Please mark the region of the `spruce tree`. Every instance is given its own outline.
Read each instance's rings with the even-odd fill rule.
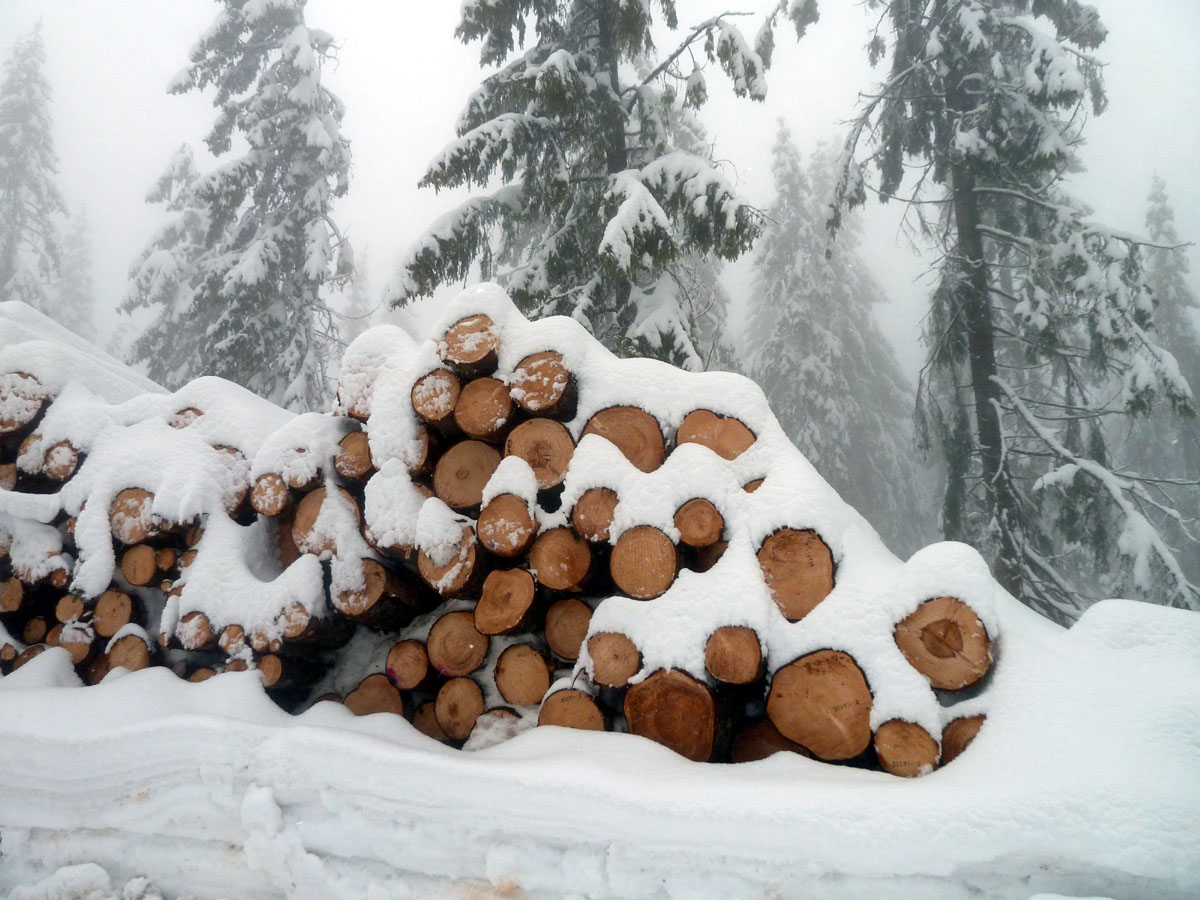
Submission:
[[[674,265],[689,258],[734,259],[748,248],[761,227],[758,212],[740,200],[707,148],[694,146],[676,127],[681,107],[699,108],[706,100],[706,68],[720,65],[737,95],[761,100],[765,93],[764,72],[771,58],[773,22],[788,4],[781,2],[751,47],[728,14],[715,16],[692,27],[672,50],[660,55],[651,38],[652,11],[671,32],[680,27],[673,1],[575,0],[568,2],[466,0],[456,34],[463,42],[480,42],[482,67],[499,66],[470,97],[456,124],[457,137],[430,166],[421,184],[432,188],[471,187],[479,192],[436,222],[409,253],[389,294],[396,305],[431,293],[441,285],[477,277],[499,280],[528,315],[568,314],[585,323],[602,342],[619,353],[645,352],[695,366],[702,363],[688,320],[690,299],[662,282]],[[815,17],[814,3],[791,3],[791,18],[800,34]]]
[[[55,182],[59,166],[54,147],[49,107],[51,91],[44,73],[45,55],[40,25],[14,44],[0,80],[0,301],[19,300],[50,314],[52,283],[58,272],[60,243],[55,217],[67,211]]]
[[[794,443],[843,497],[870,520],[894,549],[907,555],[937,534],[924,472],[916,461],[912,415],[915,397],[873,315],[874,307],[887,299],[858,252],[858,217],[847,216],[835,241],[826,233],[827,201],[837,163],[825,150],[813,155],[806,173],[786,126],[781,122],[772,152],[775,197],[754,263],[753,290],[744,340],[749,372],[763,387],[774,412]]]
[[[882,200],[903,196],[917,212],[940,257],[927,334],[930,357],[918,392],[927,436],[943,455],[948,473],[942,517],[945,536],[972,542],[990,556],[996,576],[1011,592],[1054,618],[1070,620],[1093,599],[1120,591],[1179,605],[1200,606],[1200,589],[1185,575],[1175,551],[1153,523],[1164,503],[1154,484],[1112,453],[1114,429],[1161,404],[1180,412],[1190,409],[1191,392],[1174,361],[1154,339],[1154,295],[1146,288],[1141,246],[1126,236],[1096,225],[1065,190],[1088,107],[1097,114],[1105,107],[1100,64],[1093,54],[1107,35],[1094,8],[1074,0],[937,0],[929,4],[869,0],[868,7],[883,11],[868,49],[872,62],[890,59],[890,76],[867,99],[850,128],[836,209],[865,200],[866,165],[854,162],[853,151],[868,146]]]
[[[189,267],[158,269],[160,241],[175,239],[160,233],[139,262],[126,308],[155,304],[158,317],[135,345],[135,352],[169,387],[201,374],[218,374],[292,409],[313,409],[327,398],[326,367],[336,348],[337,331],[324,294],[340,287],[349,273],[349,255],[331,215],[332,203],[348,189],[351,150],[340,129],[344,106],[321,82],[321,66],[335,49],[331,35],[305,26],[303,0],[222,0],[222,10],[191,52],[191,64],[170,86],[173,93],[213,88],[218,117],[205,142],[214,156],[227,159],[218,168],[194,181],[185,203],[206,221],[203,248]],[[192,248],[189,226],[177,215],[181,244],[173,259],[182,260]]]
[[[71,217],[70,223],[62,242],[60,258],[60,276],[54,290],[50,313],[53,318],[79,335],[89,340],[96,339],[96,328],[94,315],[95,294],[92,276],[92,255],[89,230],[89,220],[86,208],[82,208]]]
[[[346,292],[346,302],[343,310],[339,315],[339,329],[343,342],[347,346],[374,324],[379,304],[370,302],[369,293],[369,264],[367,251],[355,253],[354,272]]]

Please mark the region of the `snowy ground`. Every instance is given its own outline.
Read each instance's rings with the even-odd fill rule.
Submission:
[[[915,780],[820,764],[788,754],[737,767],[693,764],[639,737],[538,729],[482,752],[462,753],[428,741],[395,716],[357,718],[328,702],[296,718],[281,712],[264,697],[253,673],[228,674],[195,686],[157,668],[80,688],[62,650],[49,651],[0,683],[0,885],[16,898],[136,898],[148,877],[165,898],[606,897],[651,898],[1028,898],[1040,892],[1119,898],[1189,898],[1200,892],[1200,615],[1121,600],[1095,606],[1070,632],[1047,625],[1014,604],[1001,609],[1008,641],[991,685],[989,721],[968,752],[946,768]],[[62,869],[83,862],[103,868]]]

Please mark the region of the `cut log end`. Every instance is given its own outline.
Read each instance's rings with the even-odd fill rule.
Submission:
[[[435,622],[429,633],[426,648],[430,664],[442,674],[452,677],[468,675],[482,666],[489,648],[489,638],[475,628],[473,614],[465,611],[446,613]]]
[[[758,553],[758,559],[767,585],[781,613],[790,621],[798,621],[806,615],[832,591],[834,585],[835,567],[830,549],[815,531],[808,529],[798,530],[786,528],[774,533],[765,540]]]
[[[414,412],[428,425],[443,432],[452,430],[454,426],[453,414],[461,393],[461,383],[457,375],[447,369],[439,368],[428,373],[417,380],[411,389],[411,402]]]
[[[137,671],[147,668],[150,663],[151,648],[138,634],[126,634],[114,642],[107,653],[109,670],[120,667],[132,671]]]
[[[49,394],[37,379],[29,374],[17,372],[0,375],[0,434],[4,434],[19,431],[34,421],[42,411]]]
[[[942,737],[942,746],[941,765],[945,766],[962,754],[973,741],[981,729],[986,720],[986,715],[978,715],[957,718],[944,727]]]
[[[539,489],[546,490],[554,488],[562,484],[575,449],[575,443],[566,427],[556,420],[541,418],[526,421],[517,426],[508,436],[505,442],[504,455],[525,459],[534,473]]]
[[[404,711],[403,698],[398,689],[382,674],[372,674],[363,679],[344,699],[344,704],[358,717],[382,712],[403,715]]]
[[[852,657],[842,651],[822,650],[797,659],[778,670],[773,678],[767,701],[767,712],[770,719],[784,736],[806,747],[817,757],[824,760],[840,760],[853,758],[867,749],[871,742],[870,713],[873,699],[864,675]]]
[[[43,459],[43,472],[50,480],[58,482],[65,482],[72,476],[78,467],[80,458],[80,452],[67,441],[60,441],[49,448],[45,453]]]
[[[592,609],[579,599],[569,598],[554,603],[546,613],[545,632],[547,643],[554,654],[560,658],[572,662],[578,659],[583,641],[586,636],[592,615]]]
[[[937,766],[939,751],[938,744],[930,734],[920,725],[895,718],[885,723],[875,732],[874,743],[877,756],[882,767],[891,774],[903,777],[914,777],[929,773]]]
[[[456,511],[468,511],[480,507],[484,488],[501,461],[501,455],[497,449],[486,443],[474,440],[458,442],[444,453],[435,466],[433,478],[433,487],[435,495]]]
[[[158,575],[157,555],[154,548],[146,544],[138,544],[125,551],[121,558],[120,566],[123,577],[133,586],[146,586]]]
[[[344,506],[350,510],[356,525],[361,525],[361,513],[357,503],[348,492],[340,488],[335,489],[336,495],[323,487],[307,493],[297,506],[291,528],[292,541],[300,552],[318,555],[337,552],[336,540],[333,534],[329,532],[319,534],[315,532],[316,523],[322,512],[323,507],[336,496]]]
[[[561,591],[575,591],[582,587],[591,569],[592,561],[592,552],[588,544],[568,527],[558,527],[545,532],[537,537],[530,551],[529,564],[539,584],[552,590]]]
[[[971,607],[954,597],[943,596],[926,601],[913,613],[897,625],[894,634],[895,641],[911,665],[928,678],[933,688],[941,690],[957,690],[976,684],[987,672],[991,663],[991,645],[986,629]]]
[[[538,725],[543,726],[551,725],[582,730],[605,731],[605,719],[594,698],[580,690],[569,688],[557,691],[544,700],[539,712]]]
[[[470,735],[476,721],[486,708],[482,691],[477,683],[468,677],[455,677],[446,682],[437,693],[434,710],[437,723],[448,738],[455,740],[466,740]]]
[[[482,441],[497,442],[506,430],[513,416],[514,408],[507,388],[500,380],[490,377],[473,379],[463,387],[455,407],[453,415],[456,426],[469,438]]]
[[[706,643],[705,652],[706,669],[713,678],[721,682],[738,685],[752,683],[763,676],[765,664],[758,635],[753,629],[743,626],[725,626],[715,630]]]
[[[186,428],[202,416],[203,412],[199,409],[194,407],[187,407],[177,411],[171,418],[168,423],[170,427],[178,429]]]
[[[448,740],[448,736],[437,722],[436,715],[436,705],[434,701],[428,701],[417,707],[413,714],[413,727],[422,734],[437,741],[443,741]]]
[[[763,719],[752,723],[742,730],[735,739],[730,760],[735,763],[752,762],[768,758],[778,752],[792,752],[808,758],[812,757],[811,753],[801,745],[784,737],[769,719]]]
[[[474,531],[469,525],[463,528],[463,536],[455,554],[445,565],[437,565],[422,549],[418,555],[418,570],[421,577],[443,597],[453,597],[463,593],[471,586],[477,575],[478,557],[477,542]]]
[[[183,649],[195,651],[208,648],[216,645],[217,636],[208,617],[202,611],[191,611],[181,617],[175,629],[176,635]]]
[[[482,508],[476,527],[479,542],[491,553],[506,558],[512,558],[523,555],[533,541],[537,526],[525,499],[509,492],[495,497]]]
[[[113,536],[127,546],[143,542],[155,531],[151,511],[155,497],[151,492],[138,488],[129,488],[119,492],[112,502],[110,509],[110,524]]]
[[[103,593],[97,600],[94,612],[93,626],[100,637],[111,638],[123,627],[133,621],[135,612],[133,601],[129,594],[116,590],[110,590]]]
[[[674,525],[679,530],[681,543],[696,548],[708,547],[720,541],[724,531],[725,524],[723,516],[714,504],[706,498],[693,498],[678,509],[674,516]]]
[[[557,417],[568,413],[572,384],[572,377],[564,362],[562,355],[554,351],[544,351],[526,356],[517,365],[510,380],[510,391],[512,398],[521,409],[532,414]]]
[[[271,472],[260,475],[254,482],[250,495],[250,501],[253,508],[256,512],[266,517],[271,518],[278,516],[288,507],[290,500],[289,487],[281,475]]]
[[[657,671],[643,681],[630,687],[624,702],[624,711],[631,733],[649,738],[668,747],[692,761],[708,761],[712,756],[716,737],[717,715],[715,700],[710,690],[685,672],[671,669]]]
[[[352,431],[345,435],[339,443],[334,463],[335,470],[344,478],[357,482],[367,479],[374,470],[374,466],[367,433],[363,431]]]
[[[668,535],[656,527],[643,525],[626,530],[618,539],[610,557],[610,573],[616,586],[625,593],[637,599],[652,599],[661,595],[672,585],[677,575],[679,564],[677,548]]]
[[[608,687],[620,688],[628,685],[630,679],[638,673],[642,666],[641,655],[637,647],[626,635],[616,632],[601,632],[591,636],[587,641],[588,653],[593,665],[592,678],[594,683]]]
[[[657,420],[650,413],[635,407],[617,406],[602,410],[593,416],[584,428],[583,435],[596,434],[612,442],[634,466],[644,472],[654,471],[661,465],[665,457],[665,443]]]
[[[526,620],[535,602],[536,594],[534,579],[527,570],[522,569],[494,570],[489,574],[484,582],[480,598],[473,612],[475,626],[480,633],[487,635],[501,635],[518,630]]]
[[[590,543],[606,543],[609,539],[611,526],[619,497],[613,490],[603,487],[585,490],[575,502],[571,512],[571,522],[576,532]]]
[[[719,416],[708,410],[696,410],[686,416],[678,427],[676,434],[676,444],[697,443],[707,447],[724,459],[731,460],[739,456],[755,442],[755,434],[736,418]]]
[[[456,323],[445,332],[438,348],[441,359],[456,369],[471,377],[488,374],[495,368],[499,343],[499,334],[491,318],[485,315],[474,315],[465,318]]]
[[[494,678],[497,689],[505,701],[516,706],[531,706],[539,704],[550,686],[551,670],[543,654],[528,644],[514,644],[503,651],[498,658],[494,671]]]
[[[430,668],[428,655],[424,644],[417,640],[409,639],[396,642],[387,655],[385,669],[388,678],[399,690],[413,690],[423,683],[429,676]]]

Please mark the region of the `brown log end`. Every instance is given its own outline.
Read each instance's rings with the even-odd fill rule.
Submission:
[[[694,761],[708,761],[712,756],[716,737],[717,715],[715,700],[709,688],[686,673],[675,669],[656,671],[643,681],[630,687],[624,700],[624,711],[631,733],[651,739]]]
[[[453,597],[465,591],[472,583],[478,564],[477,542],[474,531],[469,525],[463,528],[463,536],[453,557],[445,565],[437,566],[422,549],[418,555],[418,571],[422,578],[443,597]]]
[[[558,527],[544,532],[536,538],[530,551],[529,566],[539,584],[552,590],[571,591],[580,589],[591,570],[592,552],[588,544],[568,527]]]
[[[424,643],[418,640],[406,639],[395,643],[388,653],[385,664],[385,671],[389,680],[400,690],[413,690],[424,682],[429,675],[429,660]]]
[[[150,583],[158,573],[155,549],[147,544],[137,544],[125,551],[122,555],[120,565],[122,575],[131,585],[144,586]]]
[[[473,612],[475,628],[481,633],[487,635],[500,635],[518,630],[525,621],[534,603],[536,595],[534,579],[528,571],[523,569],[495,570],[488,575],[484,582],[479,600]]]
[[[903,777],[914,777],[929,773],[937,766],[939,751],[937,742],[922,726],[896,718],[881,725],[875,734],[874,743],[877,756],[882,767],[891,774]]]
[[[554,351],[543,351],[524,357],[514,369],[510,382],[510,390],[512,398],[522,410],[536,415],[557,416],[565,412],[564,407],[569,397],[572,377],[561,355]]]
[[[369,477],[375,468],[371,454],[368,434],[363,431],[352,431],[345,435],[339,442],[334,462],[334,468],[341,476],[352,481],[362,481]]]
[[[158,549],[155,553],[155,563],[156,569],[160,572],[168,572],[176,568],[178,562],[179,554],[177,550],[171,547],[164,547]]]
[[[956,718],[944,727],[942,737],[942,744],[941,765],[945,766],[963,753],[976,737],[986,720],[986,715],[978,715]]]
[[[137,671],[147,668],[150,662],[150,647],[138,634],[126,634],[113,643],[107,654],[109,670],[120,667],[132,671]]]
[[[283,638],[290,640],[296,640],[308,631],[313,622],[311,613],[304,605],[298,602],[291,602],[280,613],[277,619]]]
[[[706,669],[715,680],[730,684],[749,684],[759,679],[764,673],[765,662],[758,635],[753,629],[743,626],[723,626],[714,631],[707,640],[705,650]]]
[[[482,508],[476,524],[476,530],[479,541],[488,551],[505,558],[512,558],[522,555],[533,541],[537,527],[526,500],[512,493],[504,493],[493,498]]]
[[[51,481],[64,482],[72,476],[78,467],[80,455],[78,450],[67,441],[60,441],[46,450],[43,459],[43,472]]]
[[[37,378],[25,373],[16,372],[0,376],[0,434],[17,431],[34,421],[40,413],[47,399],[47,393]]]
[[[20,668],[35,658],[48,649],[47,645],[38,643],[28,646],[15,657],[12,667],[14,671]]]
[[[688,443],[697,443],[707,447],[726,460],[732,460],[749,448],[755,441],[755,434],[737,418],[719,416],[708,410],[695,410],[687,415],[678,427],[676,434],[676,446]]]
[[[436,715],[436,705],[434,701],[428,701],[418,706],[413,715],[413,726],[420,733],[435,740],[444,741],[449,739],[445,732],[437,722]]]
[[[85,604],[82,598],[74,594],[65,594],[55,603],[55,619],[60,623],[64,624],[68,622],[78,620],[85,614]],[[0,603],[0,612],[7,611],[2,608],[4,604]]]
[[[14,463],[4,463],[0,465],[0,491],[14,491],[18,482],[18,466]]]
[[[472,377],[487,374],[495,368],[499,343],[499,335],[491,318],[486,315],[473,315],[458,321],[445,332],[438,347],[440,359]]]
[[[833,590],[835,567],[830,549],[815,531],[808,529],[799,530],[784,528],[769,536],[763,543],[758,553],[758,560],[768,587],[781,613],[790,621],[798,621],[806,615]]]
[[[0,585],[0,613],[14,613],[21,607],[24,601],[25,588],[22,582],[16,577],[10,577]]]
[[[735,740],[730,760],[735,763],[751,762],[768,758],[778,752],[792,752],[811,759],[812,754],[801,745],[784,737],[769,719],[762,719],[752,723],[742,730]]]
[[[358,717],[383,712],[402,716],[404,711],[403,698],[399,691],[388,679],[386,675],[376,673],[367,676],[344,698],[344,705]]]
[[[567,598],[554,603],[547,611],[545,625],[545,635],[547,643],[554,654],[564,660],[571,661],[578,659],[583,641],[586,636],[593,610],[580,600],[575,598]]]
[[[754,493],[761,487],[765,479],[760,478],[752,480],[743,485],[743,490],[747,493]]]
[[[474,440],[468,440],[457,443],[444,453],[435,466],[433,478],[433,487],[435,495],[456,511],[467,511],[480,506],[484,488],[501,461],[501,455],[497,449],[486,443]]]
[[[626,635],[616,632],[599,632],[588,638],[588,653],[593,665],[592,679],[595,684],[618,688],[625,687],[631,678],[639,672],[642,666],[641,655],[637,647]]]
[[[538,726],[552,725],[583,730],[605,731],[604,717],[595,700],[585,692],[570,687],[556,692],[545,699],[539,711]]]
[[[94,610],[93,625],[97,635],[104,638],[111,638],[123,627],[133,621],[134,607],[132,598],[126,593],[116,590],[108,590],[99,596]]]
[[[50,627],[49,623],[44,617],[36,616],[26,621],[22,629],[21,638],[23,643],[28,644],[46,643],[51,646],[58,646],[56,641],[52,643],[46,640]]]
[[[336,540],[332,534],[314,535],[315,525],[327,500],[327,488],[321,487],[306,494],[297,506],[291,528],[292,539],[299,552],[320,555],[324,553],[337,553]],[[336,488],[337,495],[352,511],[356,524],[361,525],[361,513],[357,503],[349,493],[340,488]]]
[[[465,611],[446,613],[435,622],[429,633],[426,648],[430,664],[440,673],[451,677],[468,675],[482,666],[489,648],[489,638],[475,629],[473,613]]]
[[[770,719],[784,736],[808,748],[816,757],[826,760],[849,759],[862,753],[871,743],[870,715],[872,696],[864,675],[852,657],[841,651],[821,650],[802,657],[784,666],[775,673],[767,700],[767,712]]]
[[[945,596],[926,601],[913,613],[897,625],[894,634],[895,641],[911,665],[927,677],[936,690],[957,690],[975,684],[986,674],[991,662],[990,640],[982,622],[969,606],[956,598]]]
[[[244,628],[237,624],[230,624],[223,628],[218,638],[218,646],[228,656],[232,656],[242,651],[247,646],[247,638]]]
[[[681,543],[697,548],[708,547],[720,541],[724,531],[725,523],[722,514],[710,500],[698,497],[690,500],[679,508],[674,515],[674,525],[679,530]]]
[[[585,490],[575,502],[571,512],[571,522],[576,532],[590,543],[606,543],[609,539],[611,526],[619,498],[613,490],[603,487]]]
[[[168,422],[170,427],[178,429],[186,428],[202,416],[203,412],[199,409],[194,407],[186,407],[175,412]]]
[[[507,387],[500,380],[490,377],[473,379],[463,386],[453,413],[455,424],[469,439],[497,442],[513,417],[514,409]]]
[[[494,680],[497,689],[505,701],[516,706],[531,706],[539,704],[550,686],[551,670],[543,654],[528,644],[514,644],[503,651],[498,658],[494,671]]]
[[[679,563],[677,548],[668,535],[656,527],[643,525],[629,529],[622,534],[614,546],[609,563],[610,573],[616,586],[626,594],[637,599],[652,599],[664,593],[676,579]]]
[[[189,683],[197,684],[202,683],[210,679],[216,675],[216,671],[208,667],[200,667],[189,673],[186,679]]]
[[[208,617],[201,611],[191,611],[182,616],[176,626],[175,634],[184,650],[200,650],[215,646],[217,636]]]
[[[539,489],[546,490],[562,484],[575,450],[575,443],[566,427],[554,419],[540,418],[525,421],[510,432],[505,442],[504,455],[525,459],[534,473]]]
[[[435,700],[435,717],[439,726],[451,740],[464,740],[469,737],[477,719],[484,712],[485,704],[482,691],[476,682],[467,677],[455,677],[446,682],[439,690]]]
[[[457,375],[447,369],[439,368],[428,373],[417,380],[411,390],[411,403],[414,411],[425,423],[439,430],[444,431],[452,429],[454,412],[461,392],[461,383]]]
[[[385,597],[392,596],[399,592],[400,588],[394,575],[377,560],[368,558],[361,561],[364,585],[361,589],[340,591],[331,599],[335,608],[344,615],[354,618],[364,617],[375,608]]]
[[[634,466],[644,472],[654,471],[661,465],[666,455],[664,439],[658,422],[650,413],[635,407],[617,406],[598,411],[588,422],[581,435],[596,434],[612,442]]]
[[[127,545],[142,543],[154,532],[151,510],[155,496],[150,492],[139,488],[129,488],[118,492],[110,507],[110,522],[112,534],[120,541]]]

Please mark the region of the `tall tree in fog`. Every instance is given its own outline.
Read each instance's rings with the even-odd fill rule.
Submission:
[[[604,344],[621,353],[644,351],[694,365],[703,360],[690,325],[677,313],[679,293],[659,287],[668,267],[685,256],[734,259],[748,248],[761,227],[757,212],[739,199],[707,149],[682,145],[672,124],[679,107],[699,108],[706,100],[706,68],[720,65],[738,96],[762,99],[772,43],[772,23],[787,4],[781,3],[752,48],[727,13],[696,24],[670,52],[659,53],[651,37],[652,11],[671,32],[679,28],[674,1],[573,0],[569,2],[465,0],[456,35],[465,42],[481,42],[481,66],[499,66],[470,97],[456,124],[457,137],[434,161],[420,184],[434,188],[471,187],[480,191],[436,223],[410,251],[390,294],[396,305],[475,275],[500,280],[527,315],[568,314],[585,323]],[[793,3],[792,20],[800,34],[815,17],[814,4]]]
[[[754,261],[754,281],[744,341],[751,375],[762,385],[775,413],[791,439],[841,495],[874,523],[894,549],[907,554],[937,534],[925,477],[916,462],[912,417],[914,396],[895,359],[893,350],[873,320],[874,307],[887,299],[858,253],[858,216],[847,216],[835,241],[824,228],[837,163],[827,152],[816,153],[805,171],[786,127],[780,122],[772,159],[776,197]]]
[[[321,84],[321,68],[335,47],[331,35],[304,25],[304,0],[223,0],[221,12],[191,51],[191,64],[169,87],[174,94],[213,87],[218,116],[205,141],[213,155],[226,161],[195,181],[186,203],[206,220],[204,247],[187,271],[156,270],[155,242],[140,261],[149,271],[136,270],[128,306],[155,305],[157,318],[135,346],[136,355],[167,374],[163,379],[170,387],[203,373],[223,376],[291,409],[312,409],[326,402],[325,365],[336,349],[337,331],[324,293],[341,287],[351,268],[343,239],[331,216],[332,202],[349,188],[350,148],[339,127],[345,111],[340,100]],[[165,276],[162,293],[153,285],[155,270]],[[171,360],[154,360],[169,347]],[[138,287],[144,274],[149,290]]]
[[[0,300],[21,300],[49,314],[50,287],[59,267],[59,238],[54,216],[66,214],[66,207],[55,183],[58,168],[49,109],[50,89],[44,73],[45,55],[40,26],[14,44],[0,80]]]
[[[1127,466],[1110,453],[1114,428],[1160,404],[1186,411],[1192,396],[1174,361],[1154,339],[1154,297],[1145,285],[1141,249],[1133,240],[1095,225],[1064,190],[1063,177],[1078,166],[1075,151],[1088,109],[1099,114],[1105,105],[1100,66],[1092,54],[1107,35],[1094,8],[1074,0],[939,0],[926,4],[869,0],[868,6],[883,13],[869,48],[872,61],[890,60],[890,75],[866,100],[851,128],[837,205],[862,203],[867,164],[880,174],[876,189],[884,200],[906,194],[941,256],[927,332],[929,357],[918,392],[929,439],[942,451],[949,473],[942,512],[945,536],[970,541],[990,556],[996,576],[1007,589],[1049,615],[1068,621],[1095,597],[1130,592],[1163,602],[1200,607],[1200,590],[1184,573],[1174,550],[1153,524],[1166,500],[1132,460]],[[852,153],[867,149],[867,162],[854,163]]]
[[[346,302],[343,310],[339,315],[339,330],[343,341],[347,345],[372,326],[379,304],[373,304],[369,297],[369,268],[367,252],[356,253],[353,277],[346,292]]]
[[[61,245],[59,278],[52,295],[50,316],[77,334],[93,341],[97,335],[94,317],[95,293],[92,275],[92,257],[89,221],[86,209],[81,208],[72,216]]]

